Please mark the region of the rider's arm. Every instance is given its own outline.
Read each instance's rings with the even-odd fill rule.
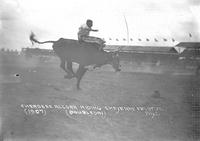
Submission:
[[[98,30],[96,29],[90,29],[90,31],[98,32]]]

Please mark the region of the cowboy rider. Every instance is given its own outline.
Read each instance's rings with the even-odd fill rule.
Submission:
[[[104,43],[106,42],[102,39],[97,37],[89,36],[90,31],[97,32],[99,31],[96,29],[92,29],[93,23],[93,21],[89,19],[86,21],[86,24],[84,24],[79,27],[78,36],[78,40],[81,41],[92,43],[96,43],[100,45],[100,49],[101,49],[106,46],[105,45]]]

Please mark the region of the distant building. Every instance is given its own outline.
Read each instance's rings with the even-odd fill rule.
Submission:
[[[43,56],[51,56],[55,55],[54,51],[51,49],[47,49],[33,48],[22,48],[21,53],[26,55],[30,55],[33,56],[31,55],[40,56],[40,55]]]
[[[121,61],[134,62],[146,62],[155,63],[159,61],[163,62],[161,63],[165,62],[169,63],[170,62],[174,62],[178,60],[179,54],[175,48],[173,47],[154,46],[124,46],[111,45],[107,46],[103,49],[109,52],[113,52],[118,51],[119,53],[120,59]]]
[[[200,57],[200,42],[182,42],[178,43],[175,47],[175,48],[180,49],[182,49],[181,56],[192,57]]]
[[[178,53],[176,49],[174,47],[170,47],[156,46],[127,46],[113,45],[109,45],[105,47],[104,50],[112,52],[116,51],[130,53],[143,53],[158,54],[176,54]]]

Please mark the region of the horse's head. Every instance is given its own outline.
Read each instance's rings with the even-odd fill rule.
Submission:
[[[121,65],[120,64],[118,52],[113,52],[109,55],[111,55],[111,58],[110,63],[115,70],[116,72],[121,71],[120,67]]]

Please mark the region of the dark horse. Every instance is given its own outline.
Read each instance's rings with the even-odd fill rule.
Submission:
[[[99,67],[103,65],[110,64],[115,70],[116,71],[120,71],[119,66],[120,68],[119,59],[117,53],[106,52],[106,51],[98,49],[98,44],[92,43],[87,43],[83,42],[81,43],[76,40],[60,38],[59,40],[55,41],[47,41],[41,42],[35,39],[35,35],[32,33],[30,36],[30,40],[31,40],[33,44],[35,42],[40,44],[49,43],[53,43],[53,49],[60,59],[61,61],[60,67],[68,74],[64,77],[70,79],[76,76],[77,80],[77,89],[80,89],[80,82],[83,76],[87,70],[87,66],[94,66],[94,68]],[[72,66],[72,62],[75,62],[79,64],[79,67],[76,73],[73,72]],[[67,69],[65,66],[67,60]]]

